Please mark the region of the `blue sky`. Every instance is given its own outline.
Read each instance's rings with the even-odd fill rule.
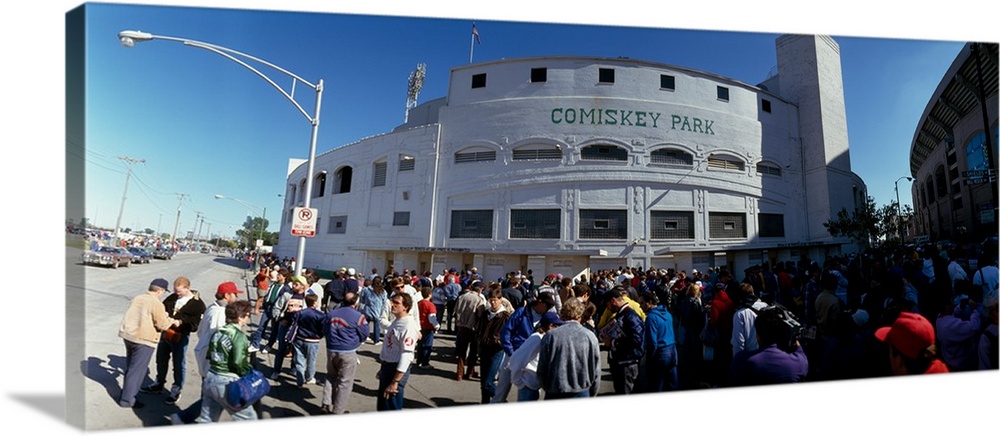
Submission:
[[[101,4],[92,4],[87,19],[87,217],[100,226],[113,227],[120,209],[127,163],[119,157],[140,158],[145,162],[135,165],[121,226],[172,232],[181,193],[186,194],[179,223],[179,236],[188,231],[232,235],[248,213],[258,214],[266,207],[272,231],[277,231],[288,158],[307,157],[310,127],[305,117],[262,79],[218,55],[170,41],[141,42],[126,50],[115,37],[120,30],[137,30],[212,43],[254,55],[282,67],[311,82],[325,81],[317,154],[389,130],[401,122],[404,111],[407,77],[417,63],[427,64],[427,77],[420,101],[445,96],[450,68],[469,63],[472,19],[418,18],[365,15]],[[956,42],[834,36],[841,47],[852,169],[862,176],[879,205],[895,199],[894,180],[909,175],[908,154],[915,125],[929,98],[963,44]],[[517,22],[483,19],[475,21],[483,43],[474,46],[474,62],[518,57],[551,55],[622,56],[708,71],[751,84],[761,83],[775,66],[774,39],[780,34]],[[298,85],[296,99],[311,115],[315,95],[308,87]],[[291,78],[265,69],[264,73],[290,90]],[[901,183],[900,202],[910,204],[908,183]],[[218,193],[255,206],[213,198]],[[201,212],[206,224],[196,228],[196,212]]]

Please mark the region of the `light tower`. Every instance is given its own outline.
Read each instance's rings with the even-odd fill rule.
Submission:
[[[426,67],[424,63],[418,63],[415,70],[409,75],[408,83],[406,109],[404,116],[404,124],[407,123],[409,110],[417,106],[417,98],[422,88],[424,82]]]

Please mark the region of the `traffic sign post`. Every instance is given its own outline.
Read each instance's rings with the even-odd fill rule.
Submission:
[[[291,229],[291,235],[295,236],[314,237],[316,232],[316,223],[318,216],[318,209],[314,208],[295,207],[293,213],[293,219]]]

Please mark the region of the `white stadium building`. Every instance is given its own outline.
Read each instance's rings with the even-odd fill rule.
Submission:
[[[844,208],[851,210],[868,196],[864,182],[851,171],[839,47],[830,36],[786,35],[776,39],[777,73],[761,84],[751,85],[707,72],[641,60],[557,56],[499,60],[452,68],[448,95],[411,108],[405,123],[392,131],[333,149],[316,157],[311,175],[304,160],[290,161],[277,256],[295,257],[299,238],[290,236],[293,208],[303,205],[307,177],[313,177],[311,206],[319,211],[316,235],[307,241],[303,266],[329,272],[344,266],[363,270],[476,268],[490,280],[515,270],[571,276],[623,265],[691,270],[725,265],[736,272],[755,264],[841,254],[848,241],[831,237],[823,225]]]

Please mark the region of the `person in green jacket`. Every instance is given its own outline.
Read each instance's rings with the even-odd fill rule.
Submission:
[[[225,399],[225,391],[226,385],[250,372],[249,338],[242,330],[250,319],[251,307],[250,302],[239,300],[226,306],[225,311],[227,325],[221,328],[212,336],[208,351],[210,369],[202,384],[202,394],[203,402],[200,416],[195,421],[199,423],[218,422],[223,409],[229,411],[233,420],[255,420],[259,418],[252,406],[235,412]]]

